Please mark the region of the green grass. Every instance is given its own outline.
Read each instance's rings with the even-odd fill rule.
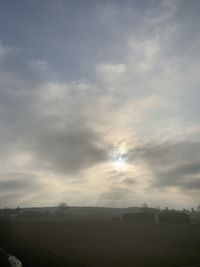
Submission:
[[[15,242],[17,241],[18,253],[26,249],[26,255],[30,255],[32,249],[33,258],[38,256],[42,259],[42,255],[47,258],[59,258],[71,260],[76,260],[87,263],[89,266],[100,267],[141,267],[151,266],[156,267],[173,267],[200,263],[200,225],[139,225],[121,221],[78,221],[22,221],[17,221],[13,223],[13,229]],[[60,265],[54,264],[55,267]]]

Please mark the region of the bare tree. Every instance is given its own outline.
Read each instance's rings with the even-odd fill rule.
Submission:
[[[69,207],[65,202],[61,202],[58,206],[57,211],[57,215],[62,216],[66,214],[69,209]]]

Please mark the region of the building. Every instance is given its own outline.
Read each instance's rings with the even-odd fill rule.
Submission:
[[[162,223],[171,223],[186,224],[190,223],[190,218],[188,214],[184,212],[172,211],[163,211],[165,212],[161,212],[158,216],[159,216],[159,222]]]

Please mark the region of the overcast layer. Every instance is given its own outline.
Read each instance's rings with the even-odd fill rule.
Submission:
[[[21,0],[23,1],[0,1],[0,168],[0,207],[33,206],[57,205],[61,201],[70,205],[95,206],[137,206],[146,203],[151,206],[172,207],[178,208],[195,207],[199,204],[200,182],[200,52],[200,0],[128,1],[60,1]]]

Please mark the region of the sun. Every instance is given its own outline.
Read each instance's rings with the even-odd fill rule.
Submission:
[[[125,159],[122,158],[122,157],[118,157],[120,158],[115,159],[114,164],[116,169],[121,170],[125,168],[126,163]]]
[[[125,171],[127,168],[127,157],[123,154],[119,152],[115,152],[117,153],[114,153],[113,158],[113,164],[115,169],[119,171]]]

